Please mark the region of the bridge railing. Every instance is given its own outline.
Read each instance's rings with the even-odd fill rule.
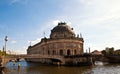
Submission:
[[[59,59],[63,58],[63,56],[57,55],[46,55],[34,54],[30,54],[32,55],[27,55],[26,58],[59,58]]]

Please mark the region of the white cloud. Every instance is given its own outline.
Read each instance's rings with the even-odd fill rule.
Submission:
[[[59,25],[57,24],[62,21],[59,20],[55,20],[53,21],[53,25],[56,25],[54,26]]]
[[[28,43],[31,45],[34,45],[41,41],[41,38],[37,38],[36,40],[32,40],[31,42],[29,39]]]
[[[61,14],[57,16],[56,17],[49,20],[44,23],[44,26],[40,26],[39,30],[37,30],[38,34],[43,36],[40,37],[44,37],[44,35],[40,33],[44,33],[45,32],[49,37],[50,31],[57,23],[61,21],[64,22],[64,21],[68,23],[70,26],[74,28],[75,32],[79,34],[81,31],[83,34],[83,36],[85,40],[85,49],[89,47],[90,47],[94,50],[95,49],[103,49],[107,46],[112,46],[118,48],[120,48],[119,43],[120,45],[120,29],[119,31],[120,23],[120,0],[74,0],[74,4],[73,1],[73,0],[68,1],[70,2],[66,2],[66,5],[65,3],[62,11],[61,9]],[[32,41],[31,42],[32,45],[38,43],[40,40],[40,38],[37,39]],[[60,20],[55,20],[55,19],[59,19]],[[72,21],[72,25],[71,23]]]
[[[120,18],[120,1],[118,0],[98,0],[100,1],[96,0],[79,0],[79,2],[75,4],[73,4],[70,6],[69,6],[70,4],[69,4],[65,6],[63,15],[68,16],[63,18],[66,19],[64,18],[69,19],[73,21],[74,21],[74,20],[82,24],[86,24],[87,22],[87,25],[97,25],[99,23],[103,23],[107,21],[108,23],[109,21],[110,20]],[[88,6],[90,2],[91,6]]]
[[[16,44],[18,42],[14,40],[10,42],[13,44]]]
[[[73,24],[72,23],[68,21],[66,22],[67,21],[57,20],[54,20],[50,22],[53,22],[53,25],[57,26],[55,25],[58,25],[58,23],[63,22],[65,22],[69,25]]]
[[[21,4],[25,4],[29,1],[27,0],[11,0],[10,4],[21,3]]]
[[[16,55],[22,54],[26,54],[27,52],[27,47],[22,47],[14,50],[12,49],[7,50],[8,53],[11,54],[18,54]]]
[[[27,47],[23,47],[20,49],[16,50],[16,53],[19,54],[26,54],[27,52]]]
[[[93,50],[97,48],[99,49],[103,49],[107,46],[112,46],[116,48],[120,48],[119,43],[120,45],[120,34],[120,28],[119,30],[120,24],[120,0],[76,0],[76,2],[71,0],[72,1],[70,1],[64,5],[64,8],[61,15],[54,19],[56,19],[63,20],[72,22],[71,26],[74,28],[75,32],[79,34],[81,31],[84,35],[85,41],[85,49],[92,46]]]
[[[21,1],[19,0],[11,0],[11,3],[15,3]]]

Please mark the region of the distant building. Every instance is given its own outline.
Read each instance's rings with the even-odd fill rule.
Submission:
[[[102,55],[101,51],[95,50],[92,52],[92,54],[97,55]]]
[[[115,49],[114,54],[119,55],[120,55],[120,49],[117,50],[116,51]]]
[[[61,23],[63,22],[59,23],[58,24],[58,25],[54,27],[51,31],[50,38],[45,38],[47,37],[42,38],[40,42],[32,46],[29,46],[27,50],[27,54],[33,54],[48,55],[58,55],[62,56],[69,55],[76,55],[83,54],[83,45],[84,41],[81,35],[82,34],[76,36],[76,35],[73,30],[73,28],[71,28],[65,23]]]

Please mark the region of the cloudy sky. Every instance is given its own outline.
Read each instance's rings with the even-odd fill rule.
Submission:
[[[113,47],[116,49],[120,49],[120,0],[0,0],[0,49],[3,49],[3,47],[5,43],[4,39],[6,35],[7,35],[9,39],[7,43],[7,50],[13,51],[17,53],[26,53],[26,49],[30,45],[30,41],[32,46],[33,45],[38,42],[39,42],[42,37],[44,37],[44,31],[46,37],[49,37],[51,29],[56,26],[57,22],[61,21],[64,22],[68,23],[69,26],[73,27],[76,34],[78,34],[82,33],[85,42],[84,43],[84,48],[85,50],[89,48],[90,47],[92,51],[96,49],[98,50],[102,50],[106,48],[104,47]]]

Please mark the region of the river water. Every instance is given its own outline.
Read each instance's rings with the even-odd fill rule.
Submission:
[[[88,66],[78,67],[58,66],[54,66],[42,65],[38,63],[29,63],[25,61],[20,61],[22,62],[15,62],[17,63],[13,62],[8,62],[5,67],[7,68],[4,69],[4,73],[7,74],[120,74],[120,64],[111,64],[99,62],[96,62],[94,66]],[[20,67],[17,66],[20,65]]]

